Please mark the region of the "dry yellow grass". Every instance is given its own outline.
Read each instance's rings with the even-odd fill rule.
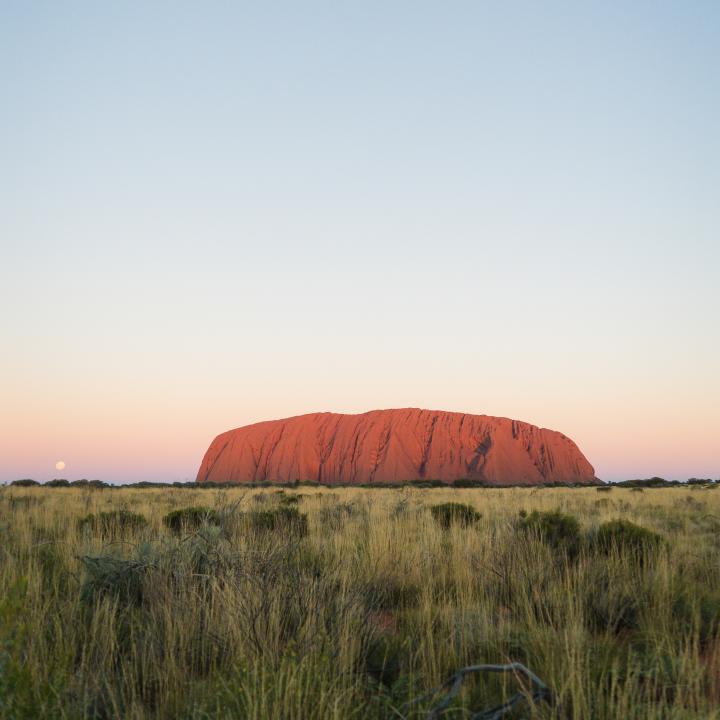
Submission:
[[[719,718],[720,490],[678,488],[600,492],[595,489],[300,489],[145,489],[5,488],[0,491],[0,629],[0,718],[424,718],[433,701],[409,708],[404,705],[466,664],[523,661],[553,689],[556,702],[519,710],[512,717],[565,718]],[[659,533],[668,542],[642,556],[615,550],[606,555],[593,550],[592,534],[603,522],[622,518]],[[560,510],[579,519],[583,541],[576,557],[519,528],[519,512]],[[471,717],[471,711],[497,704],[517,690],[514,678],[480,676],[469,682],[446,717]],[[246,522],[251,512],[288,505],[287,496],[299,496],[297,507],[308,519],[308,534],[262,530]],[[173,535],[162,522],[168,511],[201,504],[220,512],[220,523]],[[82,517],[120,509],[142,514],[148,525],[127,531],[80,528]],[[476,524],[442,528],[427,509],[442,502],[469,503],[483,515]]]

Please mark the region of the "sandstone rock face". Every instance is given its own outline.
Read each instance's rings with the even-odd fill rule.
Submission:
[[[461,479],[477,480],[496,485],[555,483],[591,483],[596,481],[594,470],[573,441],[561,433],[507,418],[415,409],[375,410],[359,415],[317,413],[255,424],[228,431],[216,437],[205,454],[197,476],[197,482],[242,482],[310,480],[330,484],[399,483],[417,480],[438,480],[449,483]]]

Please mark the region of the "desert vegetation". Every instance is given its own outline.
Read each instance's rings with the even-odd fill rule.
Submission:
[[[412,488],[150,488],[106,489],[94,485],[39,487],[28,484],[0,488],[0,718],[267,719],[476,717],[604,719],[720,718],[720,492],[704,487],[617,487],[599,494],[595,488]],[[509,672],[456,672],[473,665],[510,665]],[[522,700],[506,713],[502,705],[519,693]]]

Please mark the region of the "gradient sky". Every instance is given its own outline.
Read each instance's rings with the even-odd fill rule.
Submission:
[[[603,479],[720,477],[720,10],[719,2],[275,2],[46,2],[5,0],[0,9],[0,479],[68,477],[120,481],[194,479],[204,451],[216,433],[251,422],[321,410],[352,412],[407,406],[509,416],[559,430],[574,438]]]

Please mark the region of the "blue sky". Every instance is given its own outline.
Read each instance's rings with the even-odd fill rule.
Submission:
[[[207,443],[217,432],[257,420],[319,410],[358,412],[379,407],[416,406],[511,416],[561,430],[576,440],[604,479],[660,474],[670,477],[720,476],[720,381],[717,374],[720,183],[720,4],[707,2],[561,3],[100,3],[4,2],[0,8],[0,282],[0,327],[8,349],[1,359],[0,479],[53,476],[55,459],[65,459],[70,477],[173,480],[193,477]]]

